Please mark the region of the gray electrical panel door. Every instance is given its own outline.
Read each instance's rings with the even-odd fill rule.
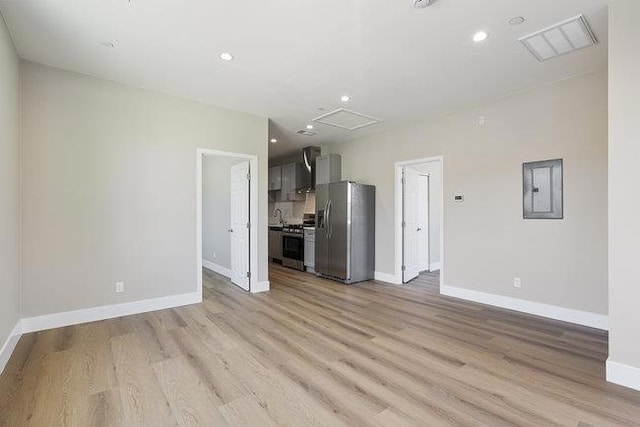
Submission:
[[[523,165],[523,217],[526,219],[563,219],[563,165],[561,159],[554,160],[525,163]]]

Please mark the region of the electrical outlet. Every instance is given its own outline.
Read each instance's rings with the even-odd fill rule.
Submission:
[[[216,252],[214,251],[212,255],[214,257],[212,258],[217,258]]]
[[[123,293],[124,291],[124,282],[120,281],[115,283],[115,292],[118,293]]]
[[[513,284],[514,288],[522,288],[522,279],[515,276]]]

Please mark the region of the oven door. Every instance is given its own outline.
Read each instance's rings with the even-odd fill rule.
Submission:
[[[304,235],[295,235],[283,234],[282,254],[283,258],[287,258],[299,261],[304,261]]]

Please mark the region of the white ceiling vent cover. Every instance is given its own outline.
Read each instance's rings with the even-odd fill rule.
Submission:
[[[584,15],[577,16],[521,38],[519,40],[539,61],[543,61],[587,47],[595,45],[598,42],[589,24]]]
[[[359,113],[348,110],[346,109],[341,108],[313,119],[316,122],[352,131],[358,129],[381,122],[381,120]]]

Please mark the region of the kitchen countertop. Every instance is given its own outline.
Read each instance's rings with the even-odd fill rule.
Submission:
[[[288,224],[284,225],[280,224],[269,224],[268,226],[270,229],[277,228],[281,229],[286,226],[291,225],[301,225],[299,224]],[[315,226],[304,226],[303,229],[308,230],[315,230]]]

